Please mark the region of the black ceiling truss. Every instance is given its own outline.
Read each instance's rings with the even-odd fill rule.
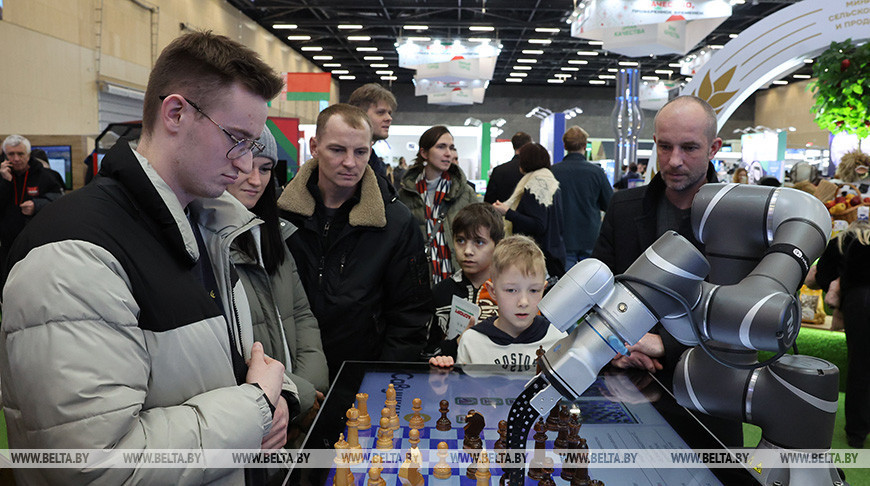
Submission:
[[[663,78],[680,79],[679,68],[669,66],[684,56],[674,55],[627,58],[607,52],[585,40],[570,37],[570,27],[566,22],[575,7],[575,0],[500,0],[487,3],[483,0],[358,0],[354,1],[310,0],[228,0],[233,5],[325,71],[346,70],[355,77],[355,82],[382,82],[376,70],[392,70],[398,83],[411,82],[413,70],[399,67],[395,44],[400,37],[422,36],[449,41],[473,37],[486,37],[498,40],[502,46],[492,83],[504,84],[520,58],[537,58],[537,63],[529,64],[522,85],[545,85],[557,74],[570,75],[561,86],[589,86],[589,81],[618,68],[618,62],[628,60],[639,62],[642,75],[653,75],[655,70],[671,70],[673,75],[658,75]],[[727,44],[730,34],[737,34],[762,18],[798,0],[747,0],[745,4],[733,5],[733,14],[696,47]],[[348,35],[371,36],[371,41],[359,42],[347,40]],[[469,31],[469,26],[492,26],[493,32]],[[539,27],[560,28],[559,33],[539,33],[534,30]],[[551,39],[550,45],[529,44],[528,39]],[[412,24],[429,26],[425,31],[414,31],[403,28]],[[577,56],[578,50],[599,52],[598,57]],[[544,50],[544,55],[531,56],[521,53],[529,49]],[[296,24],[296,29],[273,29],[273,24]],[[290,41],[287,35],[308,35],[310,40]],[[360,52],[358,46],[377,46],[377,52]],[[337,27],[347,24],[361,25],[362,29],[344,30]],[[364,56],[383,56],[383,61],[365,61]],[[305,46],[320,46],[322,51],[302,51]],[[568,60],[585,60],[588,64],[569,64]],[[372,63],[389,64],[387,68],[370,67]],[[342,67],[324,67],[325,63],[340,63]],[[332,56],[332,60],[314,59],[323,55]],[[808,65],[799,72],[809,74]],[[579,68],[564,72],[563,67]],[[611,86],[613,80],[604,80]]]

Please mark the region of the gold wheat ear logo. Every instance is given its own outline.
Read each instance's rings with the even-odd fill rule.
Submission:
[[[718,114],[726,103],[734,96],[737,91],[724,91],[728,86],[736,70],[736,66],[730,69],[712,83],[710,79],[710,71],[708,71],[695,95],[707,101],[717,114]]]

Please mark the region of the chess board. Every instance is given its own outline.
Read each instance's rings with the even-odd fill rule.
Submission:
[[[506,418],[511,405],[532,375],[465,369],[448,373],[431,371],[424,367],[414,371],[405,366],[400,370],[371,370],[364,373],[355,390],[347,390],[343,398],[346,403],[338,408],[349,409],[356,391],[368,393],[367,409],[371,417],[371,428],[358,433],[364,459],[362,464],[350,467],[356,485],[367,485],[370,453],[390,454],[381,475],[388,486],[399,485],[398,473],[402,459],[410,448],[408,419],[412,416],[411,403],[414,398],[422,399],[424,424],[420,432],[419,450],[436,451],[439,442],[446,442],[451,453],[463,453],[464,423],[466,413],[472,409],[482,414],[486,424],[481,436],[485,448],[491,452],[498,438],[498,421]],[[579,410],[582,422],[579,435],[586,439],[590,450],[622,448],[690,448],[650,403],[639,399],[640,393],[627,402],[613,398],[612,382],[600,377],[581,398],[569,404],[575,414]],[[718,485],[723,484],[708,469],[658,469],[654,470],[603,468],[590,465],[589,476],[610,485],[669,485],[673,484]],[[391,382],[397,390],[396,412],[400,419],[400,429],[393,434],[393,449],[381,452],[376,446],[378,425],[387,387]],[[476,481],[466,476],[466,467],[454,466],[450,479],[435,479],[430,468],[421,469],[427,485],[477,485]],[[452,430],[436,431],[435,422],[440,417],[439,402],[443,399],[448,400]],[[339,432],[348,434],[342,417],[333,417],[333,439],[324,439],[322,445],[337,441]],[[490,463],[491,484],[497,484],[503,472],[497,463]],[[559,477],[561,471],[557,463],[553,476],[557,485],[567,486],[569,482]],[[324,474],[323,484],[332,485],[335,473],[335,467]],[[552,450],[557,431],[548,431],[547,450]],[[527,443],[526,452],[533,453],[535,444],[531,433]],[[526,477],[526,484],[538,484],[535,480]],[[438,457],[431,457],[429,464],[434,464]],[[318,421],[329,419],[319,416]]]

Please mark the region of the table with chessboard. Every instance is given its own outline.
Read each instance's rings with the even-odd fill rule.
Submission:
[[[483,415],[485,426],[480,436],[485,449],[492,452],[499,438],[498,422],[505,419],[513,402],[533,374],[519,373],[490,366],[465,366],[446,371],[419,364],[358,363],[346,362],[327,397],[302,449],[328,449],[341,439],[348,438],[347,410],[358,406],[357,393],[368,393],[365,407],[370,417],[371,427],[357,432],[364,460],[359,464],[346,466],[353,474],[353,481],[346,484],[367,485],[372,452],[387,458],[379,475],[387,486],[400,485],[399,474],[402,460],[411,448],[409,421],[413,415],[412,400],[421,399],[424,425],[419,431],[418,449],[424,452],[430,466],[436,462],[435,452],[440,442],[445,442],[450,453],[462,453],[466,414],[471,410]],[[688,427],[695,433],[706,434],[694,418],[679,407],[684,416],[662,415],[647,399],[653,395],[655,404],[673,398],[655,382],[641,391],[636,388],[629,374],[618,372],[601,376],[578,400],[563,403],[580,416],[582,423],[579,433],[585,440],[590,452],[600,449],[690,449],[689,445],[668,422],[679,422],[679,428],[684,434]],[[645,469],[607,468],[591,464],[588,468],[588,477],[605,485],[720,485],[724,483],[710,470],[702,468],[677,468]],[[392,450],[378,450],[376,445],[380,419],[388,387],[392,384],[396,392],[395,411],[399,418],[399,429],[394,432]],[[427,485],[477,485],[479,481],[466,475],[466,468],[451,461],[451,476],[447,479],[435,479],[432,467],[424,467],[419,470]],[[334,485],[336,467],[319,471],[304,471],[313,484]],[[448,401],[451,430],[437,430],[435,424],[440,417],[439,404],[442,399]],[[491,484],[497,484],[503,472],[498,463],[490,463]],[[551,474],[555,484],[568,486],[572,481],[560,478],[561,471],[558,463]],[[549,431],[545,448],[551,449],[558,432]],[[526,450],[531,454],[536,446],[531,431]],[[526,484],[538,484],[537,480],[526,477]]]

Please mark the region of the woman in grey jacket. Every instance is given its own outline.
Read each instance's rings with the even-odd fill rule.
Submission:
[[[238,179],[227,190],[247,208],[263,220],[263,224],[240,236],[231,248],[231,260],[237,270],[248,297],[253,324],[254,339],[262,343],[266,354],[284,363],[287,375],[298,388],[301,413],[297,425],[304,429],[315,413],[329,385],[326,359],[323,351],[318,323],[311,310],[293,258],[283,241],[297,228],[278,217],[275,185],[271,178],[273,169],[277,161],[277,144],[267,128],[259,138],[266,148],[254,157],[251,174],[240,173]],[[287,437],[295,435],[292,426]],[[254,239],[260,239],[259,251]]]

